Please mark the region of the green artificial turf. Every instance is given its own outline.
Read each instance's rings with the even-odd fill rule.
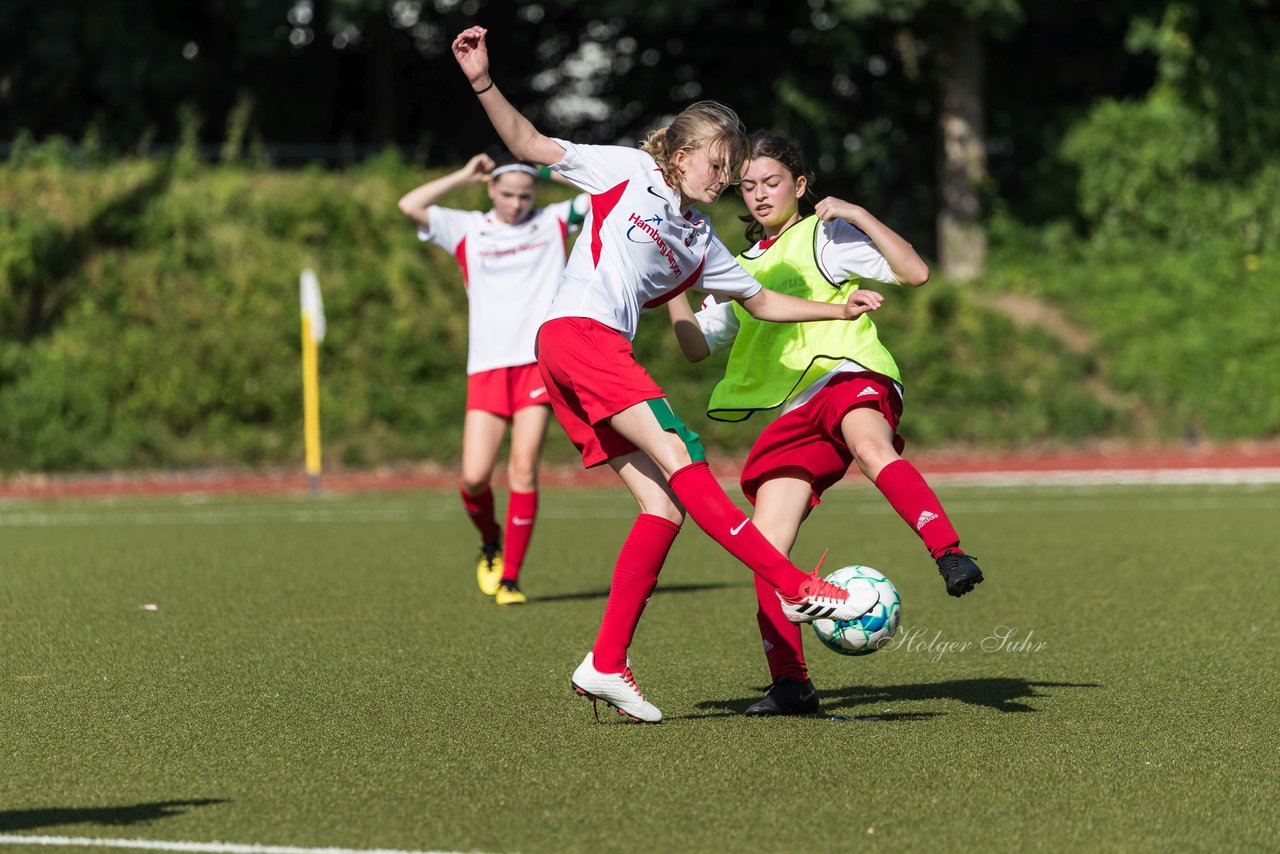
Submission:
[[[0,833],[368,848],[480,851],[1062,851],[1264,850],[1276,844],[1280,576],[1274,567],[1280,486],[945,488],[938,490],[988,579],[972,596],[951,599],[918,540],[870,487],[835,489],[807,524],[793,557],[808,566],[830,545],[827,568],[858,562],[885,571],[903,595],[903,624],[897,646],[863,658],[840,657],[806,640],[823,717],[751,720],[741,714],[769,682],[755,622],[751,577],[689,522],[677,543],[630,651],[639,685],[667,717],[659,726],[629,725],[571,693],[568,678],[594,640],[615,555],[635,511],[622,489],[546,490],[524,582],[530,604],[501,610],[474,588],[475,536],[451,492],[243,499],[4,503],[0,511]]]

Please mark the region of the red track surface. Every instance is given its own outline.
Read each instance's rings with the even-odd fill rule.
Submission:
[[[1000,472],[1019,473],[1042,472],[1170,471],[1193,469],[1280,469],[1280,440],[1247,444],[1144,448],[1102,445],[1086,449],[988,453],[941,451],[913,454],[909,457],[926,476]],[[307,492],[310,486],[303,472],[278,470],[258,472],[220,470],[212,471],[144,473],[75,476],[19,475],[0,481],[0,499],[38,499],[191,494],[274,494]],[[436,465],[361,471],[337,471],[324,474],[321,487],[327,492],[391,491],[455,487],[457,477],[452,470]],[[614,485],[618,482],[606,467],[587,471],[571,466],[552,466],[543,470],[543,485]],[[713,462],[713,469],[720,477],[733,477],[741,460],[722,458]]]

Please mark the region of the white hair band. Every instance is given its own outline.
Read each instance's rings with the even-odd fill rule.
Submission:
[[[512,172],[521,172],[529,175],[537,179],[538,173],[534,167],[521,163],[513,163],[500,166],[494,169],[490,174],[490,180],[497,179],[500,175]]]

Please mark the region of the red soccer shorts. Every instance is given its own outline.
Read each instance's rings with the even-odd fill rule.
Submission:
[[[534,405],[545,405],[549,404],[547,389],[536,363],[494,369],[469,375],[466,409],[486,411],[507,419],[511,418],[516,411]]]
[[[538,363],[556,418],[582,455],[584,466],[589,468],[638,449],[606,423],[608,418],[642,401],[666,397],[663,391],[635,359],[630,342],[619,332],[597,321],[578,317],[565,317],[548,321],[540,327],[537,342]]]
[[[853,461],[853,456],[844,440],[840,425],[845,415],[855,408],[875,408],[884,416],[894,434],[894,449],[900,453],[906,443],[896,432],[902,410],[902,401],[892,378],[876,373],[866,371],[836,375],[807,403],[777,419],[764,430],[753,445],[741,475],[741,489],[753,506],[759,485],[781,469],[798,467],[807,473],[813,493],[810,506],[816,506],[825,490],[842,479]]]

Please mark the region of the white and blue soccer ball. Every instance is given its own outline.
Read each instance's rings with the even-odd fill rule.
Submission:
[[[845,655],[866,655],[876,651],[889,642],[899,627],[901,611],[900,597],[892,582],[878,570],[860,565],[851,565],[836,570],[826,576],[826,581],[845,589],[872,588],[880,598],[869,611],[855,620],[837,620],[821,619],[812,622],[813,630],[822,644],[833,651]]]

